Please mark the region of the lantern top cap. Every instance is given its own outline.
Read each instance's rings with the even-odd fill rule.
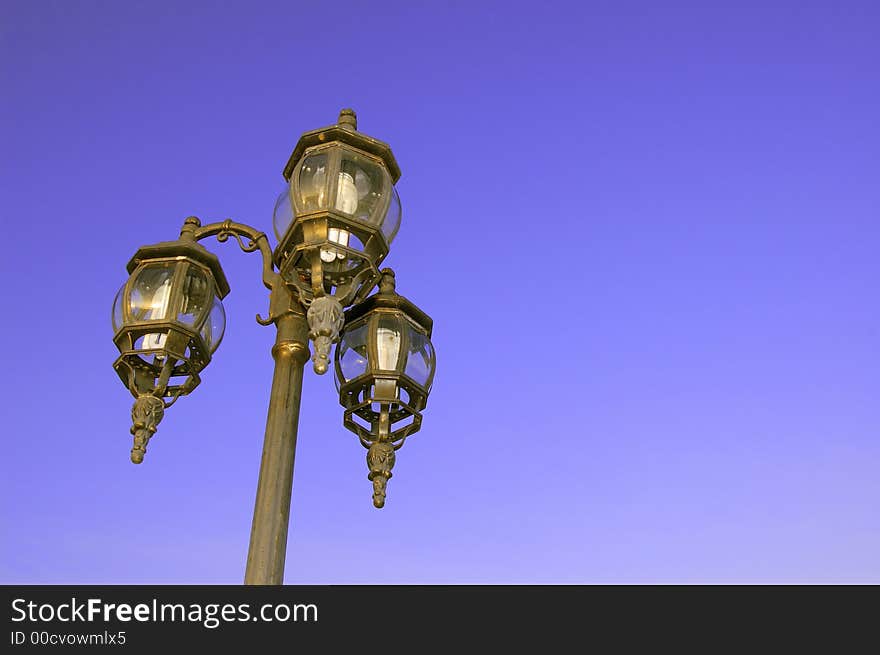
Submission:
[[[357,130],[357,116],[355,110],[348,108],[343,108],[340,112],[337,123],[340,127],[349,128],[353,130]]]
[[[353,109],[345,108],[340,111],[336,124],[304,133],[300,138],[283,170],[283,177],[289,182],[293,171],[306,149],[320,144],[335,142],[341,142],[364,151],[381,159],[391,175],[392,183],[396,183],[400,177],[401,172],[389,145],[379,140],[357,131],[357,115]]]
[[[430,339],[434,321],[423,311],[408,299],[396,293],[395,272],[389,268],[383,268],[381,272],[381,276],[379,284],[379,292],[369,297],[364,301],[346,311],[345,318],[347,324],[363,317],[375,309],[390,309],[397,310],[405,314],[414,322],[421,327]]]
[[[389,295],[396,294],[396,283],[394,270],[390,268],[384,268],[380,271],[381,275],[379,285],[379,293]]]
[[[227,279],[220,265],[219,258],[196,242],[182,238],[175,241],[169,241],[140,247],[127,264],[127,270],[130,275],[138,266],[148,260],[173,257],[185,257],[193,260],[207,267],[211,272],[215,280],[218,296],[222,299],[229,293],[230,289]],[[198,225],[198,219],[191,221],[189,217],[185,225]]]

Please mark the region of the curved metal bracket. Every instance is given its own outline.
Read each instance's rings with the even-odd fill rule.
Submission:
[[[274,267],[271,247],[265,233],[245,224],[226,219],[226,220],[190,229],[190,237],[196,241],[215,236],[220,243],[224,243],[231,238],[235,239],[242,251],[249,253],[259,250],[263,261],[262,279],[264,286],[270,290],[270,304],[268,316],[264,318],[259,312],[255,317],[256,322],[263,326],[268,326],[276,322],[279,317],[290,312],[292,303],[297,300]],[[184,237],[184,230],[180,235]],[[185,224],[185,230],[189,227]]]
[[[259,245],[256,241],[250,240],[246,245],[242,240],[241,235],[230,230],[226,230],[217,234],[217,238],[218,242],[223,242],[227,241],[230,235],[236,239],[241,249],[245,252],[252,252],[258,249]]]
[[[234,237],[244,252],[253,252],[259,249],[263,260],[263,285],[272,290],[275,278],[279,277],[272,262],[272,250],[269,244],[266,234],[248,225],[235,222],[230,219],[197,228],[193,234],[193,239],[197,241],[216,235],[218,242],[225,243],[230,237]],[[243,241],[242,236],[248,239],[247,244]]]

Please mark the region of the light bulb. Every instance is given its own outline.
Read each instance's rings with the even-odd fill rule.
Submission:
[[[377,333],[378,368],[381,370],[396,370],[401,342],[401,336],[399,331],[383,327],[378,327]]]
[[[337,243],[344,246],[348,246],[350,233],[346,230],[339,228],[331,228],[328,228],[328,240],[332,242]],[[322,248],[320,254],[322,261],[330,263],[337,259],[345,259],[345,253],[333,248]]]
[[[350,173],[344,172],[339,172],[336,202],[336,209],[344,213],[352,214],[356,211],[358,204],[358,191],[353,177]]]
[[[378,356],[377,366],[379,370],[390,371],[396,370],[401,344],[401,335],[399,331],[385,327],[378,327],[376,335]],[[374,383],[373,392],[375,399],[385,401],[395,400],[399,397],[396,380],[392,379],[377,378]],[[382,411],[374,402],[373,411]],[[392,408],[397,406],[393,404]]]
[[[170,299],[171,279],[169,276],[153,294],[147,313],[147,318],[154,320],[161,320],[166,319]],[[167,333],[152,333],[144,336],[143,347],[149,349],[163,349],[167,338]],[[160,360],[163,356],[157,356]]]
[[[359,194],[354,179],[350,173],[340,171],[338,181],[336,203],[336,209],[344,213],[353,214],[357,210]],[[348,247],[350,232],[343,229],[330,227],[328,231],[328,240]],[[329,264],[337,259],[345,259],[345,253],[334,248],[322,248],[320,252],[321,260]]]

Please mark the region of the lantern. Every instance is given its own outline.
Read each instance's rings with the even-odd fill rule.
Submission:
[[[335,354],[335,378],[340,395],[340,402],[345,409],[343,425],[356,434],[368,451],[369,478],[374,486],[374,506],[384,506],[386,481],[390,478],[396,452],[407,438],[421,428],[421,411],[425,408],[435,372],[435,353],[430,340],[433,321],[410,301],[396,293],[394,272],[384,268],[378,293],[346,312],[344,331]]]
[[[298,142],[283,173],[288,185],[275,204],[274,226],[280,242],[275,254],[275,262],[286,283],[294,287],[303,304],[309,307],[310,336],[315,341],[314,364],[315,372],[324,373],[328,367],[330,346],[338,339],[344,308],[361,299],[375,286],[379,277],[378,266],[386,256],[401,223],[401,204],[394,186],[401,173],[389,145],[358,132],[355,112],[343,109],[336,125],[305,133]]]
[[[187,219],[184,233],[179,241],[161,243],[139,249],[128,263],[129,278],[119,291],[114,301],[112,315],[115,343],[120,353],[113,366],[123,382],[137,399],[132,417],[151,435],[164,410],[180,396],[190,393],[200,383],[199,372],[206,367],[222,338],[225,327],[225,315],[221,300],[229,291],[228,283],[216,257],[194,241],[185,238],[186,229],[197,225],[197,219]],[[139,464],[142,459],[148,436],[139,449],[136,433],[136,448],[132,452],[132,460]]]

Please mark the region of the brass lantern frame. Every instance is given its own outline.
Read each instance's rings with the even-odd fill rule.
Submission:
[[[114,342],[121,353],[114,363],[114,369],[134,397],[149,394],[172,399],[164,405],[169,407],[179,396],[188,394],[200,384],[199,372],[211,361],[211,350],[200,331],[212,309],[214,297],[223,298],[229,293],[229,285],[216,256],[197,244],[183,239],[141,247],[126,265],[130,275],[121,292],[122,314],[121,325],[114,336]],[[134,286],[143,270],[164,263],[175,264],[170,282],[169,313],[163,320],[135,320],[131,308],[131,299]],[[182,306],[183,287],[184,279],[190,267],[196,267],[202,271],[210,283],[209,296],[210,300],[190,326],[176,320],[177,309]],[[167,333],[162,349],[134,347],[145,334]],[[164,363],[161,367],[143,360],[145,354],[158,354],[164,356]],[[183,377],[187,379],[175,384],[172,380]]]
[[[337,188],[333,181],[341,170],[341,161],[345,154],[356,155],[376,164],[389,174],[390,186],[382,208],[381,216],[387,216],[396,183],[400,177],[400,170],[389,145],[357,131],[354,111],[343,110],[336,125],[303,133],[283,171],[283,175],[288,184],[294,216],[274,253],[274,262],[285,281],[296,289],[302,303],[308,306],[314,298],[332,294],[343,307],[359,302],[374,288],[380,277],[379,266],[389,252],[389,244],[382,229],[382,225],[360,221],[334,208]],[[327,208],[298,214],[297,203],[290,186],[297,183],[300,169],[307,156],[327,152],[327,177],[329,188]],[[319,258],[322,248],[345,254],[345,261],[358,261],[356,266],[335,271]],[[341,245],[329,239],[330,227],[346,230],[362,244],[363,250]]]
[[[340,403],[345,407],[343,425],[358,436],[362,444],[368,447],[386,428],[381,412],[373,409],[373,404],[388,405],[387,435],[382,435],[383,439],[396,444],[420,430],[422,419],[421,412],[426,406],[430,387],[424,387],[403,371],[378,371],[369,364],[378,360],[377,344],[375,339],[368,339],[367,370],[362,374],[345,382],[340,381]],[[383,316],[391,316],[404,321],[426,335],[430,340],[431,330],[412,318],[410,312],[414,310],[428,317],[405,298],[397,297],[403,307],[383,306],[388,299],[373,297],[352,309],[360,309],[350,321],[347,313],[344,333],[364,327],[369,331],[377,327]],[[395,381],[397,396],[393,398],[376,389],[378,380]],[[410,336],[406,330],[401,332],[399,350],[409,356]],[[394,430],[394,425],[408,418],[412,417],[413,421]],[[370,425],[369,429],[354,420],[355,415]],[[337,359],[337,377],[341,372],[340,364]],[[401,390],[407,394],[405,401],[401,396]]]
[[[374,363],[379,361],[377,339],[368,337],[367,368],[365,372],[349,380],[345,380],[341,367],[338,346],[335,359],[336,375],[339,382],[340,403],[345,407],[344,426],[355,433],[367,448],[372,441],[380,440],[396,443],[417,432],[421,426],[421,410],[425,409],[433,377],[433,371],[424,386],[405,373],[406,363],[410,353],[410,332],[402,329],[395,371],[377,369]],[[368,332],[377,330],[383,316],[392,316],[411,326],[430,340],[433,328],[433,320],[412,302],[396,292],[394,270],[387,268],[382,270],[379,292],[345,312],[344,334],[366,326]],[[396,397],[392,398],[375,387],[378,380],[390,380],[396,383]],[[393,431],[393,425],[409,417],[414,421]],[[358,416],[371,425],[370,431],[355,421],[353,416]],[[388,407],[377,412],[371,407],[375,403]],[[401,398],[401,389],[407,393],[407,400]]]
[[[421,334],[430,342],[433,326],[433,319],[406,298],[396,293],[394,271],[387,268],[382,270],[379,292],[347,311],[343,334],[360,329],[367,330],[366,371],[347,381],[342,369],[340,350],[338,346],[334,357],[341,404],[344,408],[344,426],[357,435],[360,442],[367,450],[367,462],[370,470],[368,478],[373,483],[373,504],[380,509],[385,503],[387,482],[391,477],[396,458],[395,452],[402,447],[407,437],[419,431],[422,419],[421,412],[426,406],[436,364],[435,353],[429,376],[423,385],[405,373],[411,352],[410,331]],[[379,369],[378,333],[384,317],[392,317],[396,325],[410,328],[401,330],[394,370]],[[409,418],[413,420],[395,429],[394,426]],[[394,382],[394,393],[390,393],[389,385],[382,382]],[[356,417],[369,424],[368,428],[356,421]]]

